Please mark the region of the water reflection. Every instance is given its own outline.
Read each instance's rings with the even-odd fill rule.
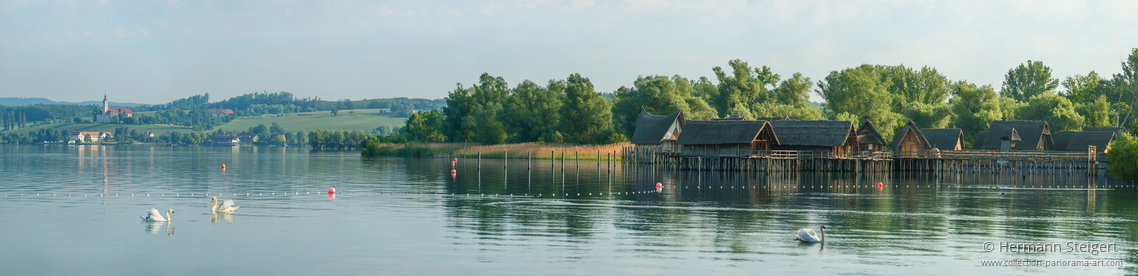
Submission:
[[[227,213],[211,212],[213,213],[213,217],[211,220],[212,223],[216,225],[218,221],[219,215],[222,220],[223,220],[228,223],[232,223],[233,221],[233,216],[231,213]]]
[[[80,230],[106,237],[135,232],[135,211],[153,206],[200,209],[206,195],[227,194],[255,207],[243,213],[243,223],[201,228],[206,223],[233,222],[233,216],[200,212],[183,214],[179,224],[193,233],[162,244],[175,252],[163,260],[183,270],[199,269],[198,264],[184,261],[213,251],[217,242],[232,244],[240,262],[251,267],[213,273],[317,274],[316,269],[294,263],[322,263],[350,274],[374,273],[380,265],[379,274],[493,274],[502,269],[519,274],[548,268],[589,273],[630,268],[632,273],[706,273],[753,271],[774,267],[782,274],[864,274],[917,272],[1015,274],[1033,270],[1023,268],[979,269],[977,259],[1035,259],[1088,258],[1127,261],[1126,272],[1136,273],[1138,237],[1138,196],[1133,187],[1080,173],[1000,175],[973,171],[941,174],[780,173],[665,170],[643,166],[595,164],[541,160],[500,160],[465,158],[364,158],[353,152],[311,152],[294,149],[163,147],[25,147],[1,154],[0,187],[12,194],[107,194],[105,198],[13,197],[0,199],[0,220],[32,222],[4,226],[8,238],[1,240],[12,253],[40,248],[36,240],[67,237],[47,253],[72,252],[76,244],[94,244],[115,254],[82,252],[62,256],[71,262],[108,271],[122,261],[101,256],[140,255],[153,248],[128,237],[93,241]],[[979,249],[983,241],[1062,242],[1068,241],[1119,242],[1123,252],[1096,255],[988,253]],[[823,224],[828,227],[826,244],[801,244],[792,237],[796,229]],[[17,268],[12,274],[37,274],[31,267],[0,258],[0,267]],[[144,233],[175,232],[171,223],[145,224]],[[1075,271],[1051,268],[1047,272],[1113,272],[1119,269],[1098,267]],[[38,274],[76,274],[83,271],[62,269]],[[334,186],[344,194],[327,194],[328,186]],[[63,224],[83,219],[82,228]],[[260,271],[280,266],[280,271]]]
[[[171,227],[172,223],[165,222],[161,221],[142,221],[145,226],[144,231],[149,234],[158,234],[159,231],[166,230],[162,232],[172,237],[174,234],[174,228]],[[165,229],[162,227],[165,226]]]

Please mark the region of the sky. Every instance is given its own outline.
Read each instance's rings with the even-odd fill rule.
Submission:
[[[209,92],[211,102],[249,93],[287,91],[299,98],[317,97],[326,100],[392,98],[443,98],[460,83],[469,87],[483,73],[503,77],[512,87],[526,79],[541,84],[577,73],[590,79],[600,93],[632,85],[638,76],[660,75],[715,79],[712,68],[739,58],[753,67],[768,66],[785,80],[797,71],[817,82],[833,71],[868,64],[932,67],[949,78],[999,88],[1008,70],[1029,60],[1044,61],[1057,80],[1094,71],[1106,77],[1121,71],[1120,63],[1138,43],[1138,1],[678,1],[656,0],[603,1],[595,0],[443,1],[138,1],[0,0],[0,97],[42,97],[57,101],[101,100],[104,92],[112,101],[157,104]]]

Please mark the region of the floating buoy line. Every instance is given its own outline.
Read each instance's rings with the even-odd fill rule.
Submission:
[[[616,196],[650,194],[662,194],[665,186],[657,183],[656,189],[626,192],[592,193],[568,193],[564,192],[548,194],[544,193],[528,194],[446,193],[431,193],[352,191],[335,190],[315,192],[306,192],[302,195],[298,192],[269,192],[267,196],[264,192],[254,193],[192,193],[184,195],[180,193],[136,194],[103,193],[97,194],[81,194],[82,197],[198,197],[225,196],[266,197],[291,196],[348,196],[371,195],[385,196],[402,195],[453,196],[502,197],[529,197],[536,198],[551,197],[564,198],[575,197]],[[1023,190],[1071,190],[1084,191],[1089,190],[1138,189],[1138,185],[1103,185],[1099,186],[1077,185],[990,185],[974,184],[965,185],[949,184],[928,184],[924,185],[916,184],[902,184],[884,185],[880,182],[875,184],[853,185],[792,185],[788,184],[780,185],[672,185],[666,185],[671,189],[692,190],[786,189],[831,189],[862,188],[880,190],[887,188],[964,188],[987,189]],[[69,193],[65,195],[60,194],[37,193],[33,196],[40,197],[48,196],[55,197],[79,197],[80,194]],[[4,193],[3,197],[26,197],[32,195],[21,193]]]

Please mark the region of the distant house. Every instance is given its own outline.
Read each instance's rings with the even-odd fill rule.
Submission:
[[[757,117],[756,120],[768,121],[783,120],[789,120],[789,115],[785,115],[781,117],[764,117],[760,115],[760,116]]]
[[[883,138],[879,132],[876,129],[871,120],[873,119],[866,113],[860,120],[861,122],[856,131],[858,145],[855,149],[855,151],[878,151],[882,150],[885,143]]]
[[[773,146],[773,150],[805,150],[828,151],[835,155],[843,156],[848,154],[851,148],[857,146],[857,138],[854,123],[850,121],[818,120],[778,120],[769,122],[778,138],[778,143]]]
[[[1003,150],[1002,146],[1008,143],[1008,150],[1051,150],[1054,144],[1050,130],[1046,121],[1011,121],[1001,120],[992,122],[987,132],[982,135],[978,135],[975,143],[977,149],[992,150]],[[1018,137],[1019,141],[1014,140]]]
[[[98,141],[113,137],[113,134],[106,132],[95,132],[75,131],[70,133],[70,140],[78,142],[88,142],[86,137],[90,137],[90,142],[98,142]]]
[[[682,111],[678,111],[666,116],[662,116],[652,115],[643,109],[639,116],[634,133],[631,139],[631,143],[638,149],[646,149],[650,148],[659,149],[665,151],[670,151],[679,150],[676,141],[683,131],[686,121]]]
[[[1054,150],[1063,151],[1070,151],[1087,152],[1090,146],[1096,146],[1096,153],[1105,153],[1109,151],[1110,143],[1116,140],[1117,134],[1115,131],[1064,131],[1056,133],[1054,138]]]
[[[235,136],[211,136],[210,139],[211,144],[216,145],[234,145],[238,144],[240,140]]]
[[[746,120],[690,120],[686,123],[684,134],[675,142],[681,146],[681,156],[726,157],[747,157],[771,150],[772,146],[779,143],[771,125],[768,121]]]
[[[909,120],[897,133],[891,145],[895,154],[905,156],[914,156],[923,154],[933,148],[919,127],[917,127],[913,121]]]
[[[96,122],[105,123],[112,123],[112,118],[120,114],[123,114],[127,117],[132,117],[132,110],[129,108],[113,107],[109,107],[109,103],[106,94],[103,101],[103,107],[102,112],[96,115]]]
[[[148,137],[154,137],[154,136],[153,132],[147,131],[144,135]]]
[[[236,136],[239,140],[239,142],[243,142],[248,143],[257,142],[259,138],[258,135],[252,134],[237,134]]]
[[[938,129],[926,128],[921,130],[929,144],[934,148],[936,148],[941,151],[949,151],[947,150],[955,151],[962,150],[964,147],[963,133],[961,129],[956,128],[944,129]]]
[[[233,114],[234,112],[230,109],[207,109],[207,112],[212,113],[210,114],[214,117],[222,117]]]

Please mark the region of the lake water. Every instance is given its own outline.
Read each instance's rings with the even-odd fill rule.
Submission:
[[[450,158],[363,158],[356,152],[318,152],[305,149],[120,146],[4,146],[0,149],[0,275],[102,275],[177,274],[231,275],[488,274],[670,274],[836,274],[857,275],[898,274],[1121,274],[1138,272],[1138,193],[1133,185],[1102,177],[1086,177],[1083,171],[997,177],[985,172],[936,177],[928,174],[780,174],[659,171],[646,166],[609,165],[605,162],[580,162],[458,159],[453,176]],[[826,244],[803,244],[792,237],[798,228],[826,226]],[[236,214],[215,216],[210,212],[210,198],[233,199],[241,207]],[[138,218],[149,208],[176,210],[171,223],[146,223]],[[1048,244],[1043,252],[1011,252],[1016,244]],[[1068,244],[1114,244],[1096,255]],[[988,260],[1015,261],[994,267],[983,265]],[[330,186],[340,191],[333,199],[325,192]]]

